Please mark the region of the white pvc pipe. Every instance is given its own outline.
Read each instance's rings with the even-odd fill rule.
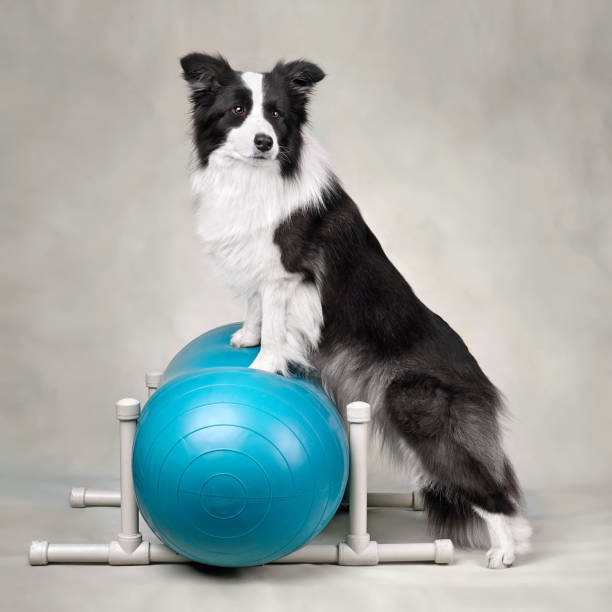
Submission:
[[[450,563],[453,558],[453,547],[450,540],[436,540],[435,542],[429,543],[404,543],[378,544],[378,554],[380,562],[412,562],[433,561],[439,564],[443,564]]]
[[[70,494],[70,505],[75,508],[92,507],[98,506],[109,507],[119,507],[121,503],[121,495],[119,490],[102,490],[80,487],[72,487]],[[372,507],[391,508],[422,509],[420,502],[420,494],[417,492],[399,493],[373,492],[367,494],[367,506]]]
[[[149,546],[149,558],[151,563],[189,563],[193,561],[176,553],[172,550],[162,544],[152,542]]]
[[[145,375],[145,384],[147,388],[148,394],[149,399],[153,394],[159,387],[161,384],[161,380],[164,373],[160,370],[150,370]]]
[[[75,508],[92,507],[98,506],[109,507],[119,507],[121,503],[121,493],[117,490],[102,490],[80,487],[72,487],[70,494],[70,505]],[[420,494],[417,492],[399,493],[373,492],[367,494],[367,507],[418,509],[422,509],[422,505],[420,502]]]
[[[338,563],[338,545],[307,545],[294,552],[273,562],[277,564],[294,563],[319,563],[334,564]]]
[[[29,553],[29,561],[31,565],[46,565],[49,563],[108,563],[109,559],[109,544],[50,544],[45,541],[32,541]]]
[[[76,559],[86,563],[108,563],[109,551],[109,544],[49,544],[47,551],[47,563],[69,563]]]
[[[367,462],[368,424],[370,420],[370,405],[364,402],[353,402],[347,405],[347,419],[349,426],[350,465],[349,486],[349,538],[362,540],[365,544],[370,539],[367,530]],[[347,537],[347,542],[351,542]]]
[[[415,490],[415,492],[401,493],[384,493],[378,492],[368,493],[367,498],[368,507],[378,507],[416,509],[423,510],[421,494]]]
[[[71,507],[76,508],[80,508],[96,506],[109,507],[119,507],[121,504],[121,495],[120,491],[112,490],[105,490],[93,489],[82,487],[73,487],[70,492],[69,502]]]
[[[156,543],[143,542],[132,551],[126,551],[121,542],[115,541],[105,544],[51,544],[45,541],[33,541],[30,548],[29,557],[30,564],[34,566],[46,565],[50,563],[60,563],[73,564],[88,563],[118,565],[146,565],[150,563],[189,563],[189,559],[177,554],[162,544]]]
[[[120,480],[121,502],[121,529],[118,539],[126,551],[133,551],[142,541],[142,537],[139,531],[139,517],[133,482],[132,469],[132,456],[134,440],[136,432],[137,422],[140,415],[140,401],[130,398],[124,398],[116,403],[117,417],[120,423]]]
[[[335,564],[357,566],[361,565],[365,566],[388,562],[434,562],[438,564],[444,564],[451,563],[453,558],[453,547],[450,540],[436,540],[435,542],[418,544],[407,543],[391,544],[380,544],[376,542],[369,542],[367,547],[359,553],[344,543],[337,545],[308,545],[284,557],[273,562],[277,564],[300,563],[314,563]]]
[[[432,562],[443,564],[452,562],[453,548],[450,540],[437,540],[433,543],[413,544],[379,544],[370,541],[367,549],[360,553],[356,552],[345,544],[335,545],[308,545],[272,563],[279,564],[302,563],[313,563],[353,565],[373,565],[386,562]],[[107,544],[52,544],[34,541],[31,546],[29,557],[30,565],[46,565],[50,563],[90,563],[120,565],[143,565],[151,563],[187,563],[191,561],[159,543],[143,543],[133,552],[125,552],[118,541]],[[344,547],[345,556],[339,554],[339,547]]]
[[[413,503],[413,497],[412,493],[368,493],[367,500],[368,507],[400,507],[411,508]]]

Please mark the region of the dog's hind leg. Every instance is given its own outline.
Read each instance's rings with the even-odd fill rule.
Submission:
[[[475,505],[473,507],[474,512],[484,520],[488,531],[491,542],[491,547],[486,554],[487,566],[491,569],[499,569],[513,565],[515,558],[515,545],[510,525],[511,518],[501,513],[490,513]]]
[[[519,509],[520,490],[513,471],[501,448],[496,406],[485,402],[477,403],[474,393],[468,398],[431,376],[398,378],[389,386],[384,409],[390,424],[417,455],[429,480],[424,493],[425,507],[432,526],[441,535],[454,539],[458,545],[481,546],[490,540],[490,549],[487,555],[487,565],[491,568],[509,567],[514,561],[516,553],[525,551],[524,541],[517,547],[512,526],[520,524]],[[488,533],[488,538],[480,537],[483,525]]]
[[[532,549],[531,543],[532,529],[526,518],[522,514],[518,514],[510,518],[510,528],[513,536],[515,547],[515,551],[517,555],[525,554],[531,551]]]
[[[503,477],[501,481],[500,491],[506,499],[499,497],[494,501],[487,498],[486,502],[493,505],[489,509],[477,504],[473,505],[474,512],[484,520],[490,537],[491,546],[486,556],[488,568],[497,569],[511,566],[514,562],[516,554],[524,554],[530,550],[531,527],[525,518],[521,515],[518,500],[520,491],[516,477],[508,459],[504,457]],[[505,512],[494,512],[501,508]]]

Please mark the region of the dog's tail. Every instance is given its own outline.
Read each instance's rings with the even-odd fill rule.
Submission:
[[[474,492],[459,488],[431,484],[423,490],[424,508],[428,516],[429,528],[436,537],[450,538],[455,544],[464,548],[488,548],[491,544],[488,530],[484,521],[475,510],[473,497],[477,489],[476,482],[473,482]],[[512,521],[511,527],[518,540],[528,540],[530,533],[522,533],[524,527],[530,529],[520,513],[520,506],[522,496],[515,473],[509,461],[505,458],[503,480],[496,493],[489,496],[491,500],[496,499],[498,504],[507,507],[503,511]],[[479,492],[481,496],[485,494],[485,489]],[[524,548],[528,548],[527,542]]]
[[[454,544],[463,548],[476,548],[480,549],[489,547],[489,538],[486,526],[482,518],[475,513],[472,506],[460,495],[450,495],[442,489],[428,487],[422,491],[425,511],[428,517],[428,527],[434,537],[439,538],[450,538]]]

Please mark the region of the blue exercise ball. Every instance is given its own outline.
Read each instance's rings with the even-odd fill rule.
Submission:
[[[176,355],[164,373],[162,384],[145,405],[138,425],[133,454],[134,485],[141,513],[156,535],[173,550],[197,562],[221,566],[251,566],[273,561],[298,549],[318,534],[335,514],[343,495],[348,475],[348,446],[342,423],[334,405],[318,386],[302,378],[287,378],[247,368],[258,353],[258,348],[236,349],[228,343],[239,324],[220,327],[198,337]]]

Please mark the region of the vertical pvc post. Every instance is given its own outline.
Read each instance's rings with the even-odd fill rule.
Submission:
[[[368,436],[368,424],[371,418],[371,412],[370,405],[365,402],[357,401],[347,405],[347,419],[349,426],[350,466],[349,487],[349,532],[345,542],[356,552],[362,552],[370,544],[370,536],[367,530],[367,458]]]
[[[132,455],[137,423],[140,413],[140,401],[130,398],[125,398],[116,402],[116,411],[120,427],[120,483],[121,505],[121,530],[118,536],[118,541],[125,552],[132,552],[142,543],[142,536],[139,531],[139,518],[132,473]]]
[[[161,385],[161,381],[163,374],[163,372],[159,370],[152,370],[145,373],[145,384],[147,388],[148,394],[149,399],[153,394],[159,387]]]

